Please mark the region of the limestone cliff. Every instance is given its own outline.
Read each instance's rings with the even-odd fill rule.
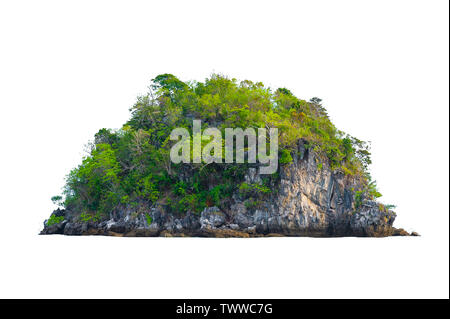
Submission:
[[[81,221],[79,212],[64,210],[57,210],[52,214],[65,219],[48,227],[46,222],[42,234],[138,236],[184,236],[229,237],[284,236],[306,236],[323,237],[346,236],[368,236],[379,237],[395,235],[409,235],[406,231],[392,227],[397,214],[375,201],[362,199],[357,202],[356,193],[364,187],[359,178],[347,175],[337,171],[332,171],[328,163],[318,156],[314,151],[307,148],[304,141],[300,140],[292,162],[280,167],[280,180],[272,185],[273,190],[269,195],[252,202],[236,191],[229,200],[229,204],[222,207],[207,207],[200,214],[189,211],[185,214],[178,214],[169,210],[162,200],[151,206],[127,207],[111,212],[108,219],[100,222],[92,221]],[[256,167],[251,167],[244,179],[250,184],[259,182],[261,177]]]

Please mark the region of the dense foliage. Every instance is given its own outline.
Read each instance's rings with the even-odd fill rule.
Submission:
[[[277,174],[264,178],[263,183],[256,185],[242,183],[248,164],[173,164],[169,158],[170,147],[175,143],[168,138],[174,127],[184,127],[192,133],[192,119],[202,119],[202,128],[215,127],[220,129],[242,127],[264,128],[277,127],[279,134],[279,165],[287,165],[292,159],[298,139],[303,138],[324,160],[328,159],[332,169],[360,177],[370,185],[366,169],[370,162],[370,155],[367,144],[338,130],[331,122],[320,100],[316,97],[308,102],[294,96],[288,89],[282,88],[273,91],[259,82],[241,81],[214,74],[203,82],[184,83],[171,74],[163,74],[154,78],[147,94],[138,98],[131,110],[131,119],[119,130],[101,129],[95,136],[89,155],[84,158],[81,164],[69,173],[64,191],[65,199],[63,206],[82,212],[83,219],[96,220],[118,207],[148,205],[158,201],[167,205],[175,214],[189,211],[200,212],[205,206],[226,205],[230,195],[237,190],[244,196],[251,196],[255,206],[259,197],[269,193],[277,181]]]

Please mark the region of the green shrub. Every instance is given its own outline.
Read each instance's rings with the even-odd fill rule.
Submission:
[[[46,224],[48,225],[46,226],[50,226],[61,223],[63,220],[64,222],[64,216],[58,216],[58,217],[53,214],[52,214],[49,219],[48,219]]]
[[[367,191],[369,196],[371,199],[375,199],[381,197],[382,195],[378,190],[377,188],[376,181],[372,181],[370,182],[369,182]]]
[[[260,200],[256,200],[252,198],[250,198],[244,202],[244,206],[249,210],[259,208],[261,207],[262,201]]]
[[[355,208],[358,209],[360,208],[362,204],[364,191],[362,190],[360,191],[356,191],[355,194]]]
[[[292,162],[293,160],[290,150],[286,149],[283,149],[280,156],[279,161],[280,164],[288,164]]]
[[[98,222],[100,219],[100,215],[99,213],[93,214],[89,214],[85,212],[82,212],[79,217],[81,222],[85,223],[90,222]]]
[[[239,193],[244,197],[254,196],[259,197],[271,193],[271,189],[261,183],[254,183],[248,184],[250,183],[243,182],[242,184],[241,182],[239,189]]]
[[[147,225],[151,225],[153,220],[152,219],[152,218],[149,213],[146,213],[145,217],[146,216]]]

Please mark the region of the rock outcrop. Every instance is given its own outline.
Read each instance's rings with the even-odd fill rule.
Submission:
[[[258,200],[256,204],[250,202],[237,192],[230,198],[230,204],[227,208],[207,207],[200,214],[191,212],[182,215],[170,212],[164,204],[158,202],[144,211],[135,208],[127,207],[110,213],[109,220],[99,221],[80,221],[78,213],[65,210],[58,210],[53,213],[65,217],[62,222],[48,226],[46,222],[42,234],[92,235],[137,236],[183,236],[228,237],[289,236],[335,237],[340,236],[362,236],[379,237],[401,235],[409,235],[406,231],[392,227],[397,214],[374,201],[364,200],[357,204],[355,193],[364,187],[358,178],[335,171],[313,151],[307,148],[303,141],[299,141],[292,163],[280,167],[280,179],[270,195]],[[261,182],[257,168],[250,168],[245,178],[248,184]]]

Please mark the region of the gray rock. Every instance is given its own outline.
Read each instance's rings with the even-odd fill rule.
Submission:
[[[214,206],[215,207],[208,207],[203,210],[201,214],[200,220],[200,224],[202,229],[206,228],[207,229],[217,228],[221,226],[225,223],[225,214],[218,208]]]
[[[115,233],[125,233],[125,232],[127,229],[125,221],[120,221],[110,224],[108,230]]]

